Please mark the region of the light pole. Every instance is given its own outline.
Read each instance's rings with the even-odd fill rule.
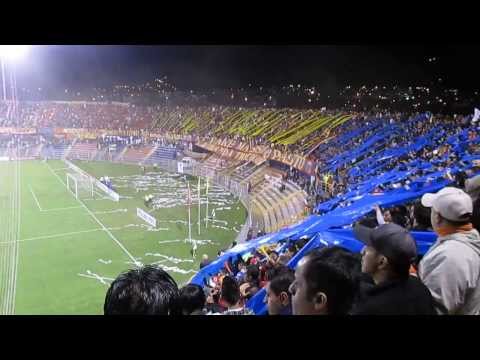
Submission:
[[[1,65],[2,74],[3,92],[3,100],[6,101],[6,90],[5,73],[5,65],[3,57],[0,57]]]
[[[15,62],[24,56],[28,50],[30,46],[28,45],[0,45],[0,58],[2,74],[3,96],[3,100],[6,101],[7,99],[7,92],[6,79],[5,68],[7,64],[7,70],[9,70],[9,66],[11,66],[10,77],[11,97],[13,109],[13,116],[16,117],[17,105],[17,90],[16,85]]]

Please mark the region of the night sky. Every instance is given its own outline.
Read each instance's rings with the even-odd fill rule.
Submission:
[[[251,83],[258,86],[285,85],[297,83],[330,87],[368,84],[430,85],[434,83],[441,86],[472,90],[480,84],[478,61],[480,53],[477,46],[470,45],[428,46],[412,45],[368,46],[353,45],[322,46],[318,45],[300,46],[228,46],[224,45],[204,46],[54,46],[34,46],[27,57],[18,66],[19,86],[80,89],[91,87],[103,87],[121,83],[132,84],[145,82],[157,76],[165,76],[180,89],[198,89],[244,87]],[[437,57],[433,63],[427,60],[432,57]]]

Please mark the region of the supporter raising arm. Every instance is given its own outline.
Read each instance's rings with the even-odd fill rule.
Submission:
[[[386,223],[382,212],[379,206],[377,204],[373,206],[376,213],[376,217],[378,225],[381,225]]]

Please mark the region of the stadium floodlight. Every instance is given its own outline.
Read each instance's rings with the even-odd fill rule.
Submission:
[[[15,61],[25,56],[25,55],[28,51],[30,47],[30,45],[0,45],[0,57],[2,60],[6,60]]]

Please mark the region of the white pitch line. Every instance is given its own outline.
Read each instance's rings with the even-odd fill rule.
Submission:
[[[52,238],[61,237],[79,234],[86,233],[101,231],[103,231],[103,229],[99,228],[97,229],[87,230],[83,231],[71,232],[58,234],[41,236],[37,237],[28,238],[24,239],[20,239],[15,241],[10,241],[0,242],[0,245],[7,244],[11,244],[17,242],[32,241],[36,240]]]
[[[85,274],[76,274],[79,276],[88,278],[93,279],[99,280],[102,284],[107,285],[109,284],[104,280],[110,281],[111,282],[115,280],[115,279],[107,277],[103,277],[91,272],[92,271],[87,270],[87,275]]]
[[[37,197],[36,196],[31,186],[29,184],[29,188],[32,195],[40,211],[43,211]]]
[[[41,212],[64,211],[63,210],[76,209],[83,208],[80,206],[76,206],[59,208],[45,209],[42,208],[36,195],[31,186],[29,184],[29,188],[32,195],[38,207]]]
[[[69,170],[71,168],[68,167],[64,167],[66,168],[62,168],[54,169],[54,171],[55,171]]]
[[[19,161],[17,159],[17,195],[18,199],[17,208],[18,215],[17,222],[17,235],[16,239],[19,239],[20,235],[20,227],[21,211],[20,213],[21,205],[21,180],[20,174],[21,166]],[[19,251],[19,247],[18,242],[14,244],[16,252],[15,261],[14,280],[14,284],[12,302],[13,300],[12,309],[12,314],[15,314],[15,309],[16,301],[15,303],[16,295],[16,289],[17,281],[18,267]]]
[[[40,211],[44,212],[47,212],[60,211],[72,209],[79,209],[83,207],[81,206],[74,206],[70,207],[59,208],[47,209],[43,209]]]
[[[92,217],[107,233],[111,238],[124,252],[138,267],[138,263],[128,250],[119,242],[116,238],[98,219],[86,206],[81,200],[77,199],[77,200]],[[67,186],[64,181],[60,178],[58,174],[54,172],[48,163],[46,163],[47,166],[51,172],[66,188]]]

